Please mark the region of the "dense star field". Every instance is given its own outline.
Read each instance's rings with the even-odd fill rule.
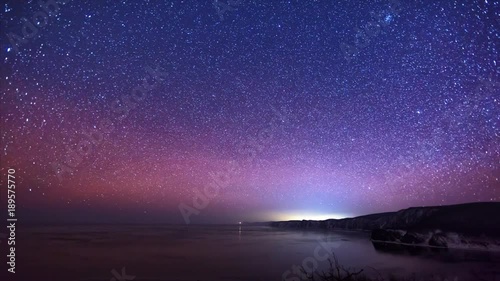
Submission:
[[[437,1],[393,0],[363,1],[68,1],[41,7],[36,1],[10,1],[1,8],[2,29],[1,164],[3,182],[8,168],[15,168],[18,213],[31,221],[77,221],[209,223],[339,217],[394,210],[416,206],[500,200],[500,55],[500,2],[491,0]]]

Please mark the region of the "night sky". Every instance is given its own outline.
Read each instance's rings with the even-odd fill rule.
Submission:
[[[181,212],[191,212],[189,223],[224,223],[311,218],[337,218],[418,206],[500,200],[500,0],[435,1],[395,0],[371,1],[217,1],[69,1],[49,6],[50,18],[37,1],[9,1],[1,7],[1,54],[3,62],[1,73],[1,176],[4,184],[8,168],[16,168],[16,202],[21,221],[188,223]]]

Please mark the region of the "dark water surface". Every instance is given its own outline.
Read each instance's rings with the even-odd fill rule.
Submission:
[[[423,248],[419,250],[387,249],[378,249],[369,241],[369,232],[302,231],[250,226],[174,226],[122,226],[72,226],[32,227],[18,231],[16,259],[16,280],[113,280],[113,268],[121,275],[123,267],[127,275],[135,276],[134,280],[280,280],[297,280],[298,276],[293,274],[293,266],[308,262],[318,262],[320,269],[326,269],[329,261],[319,261],[315,256],[324,257],[327,252],[324,247],[333,249],[340,263],[345,266],[360,269],[373,276],[391,274],[408,277],[415,273],[418,280],[477,280],[500,280],[500,253],[469,251],[434,251]],[[438,274],[442,279],[437,279],[433,274]]]

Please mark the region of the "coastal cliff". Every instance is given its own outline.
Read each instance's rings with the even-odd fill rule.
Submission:
[[[382,213],[342,219],[330,219],[322,221],[314,221],[310,220],[271,222],[270,226],[285,228],[313,228],[337,230],[359,230],[372,232],[371,238],[374,243],[390,243],[447,248],[468,248],[494,250],[500,249],[500,202],[483,202],[444,206],[422,207],[413,207],[396,212]]]

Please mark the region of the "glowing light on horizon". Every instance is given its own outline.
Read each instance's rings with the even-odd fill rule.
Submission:
[[[296,212],[288,213],[284,213],[278,214],[277,219],[278,220],[285,220],[283,221],[290,220],[319,220],[336,219],[340,219],[349,217],[353,217],[352,216],[344,214],[334,213],[319,213],[304,211],[294,211]]]

